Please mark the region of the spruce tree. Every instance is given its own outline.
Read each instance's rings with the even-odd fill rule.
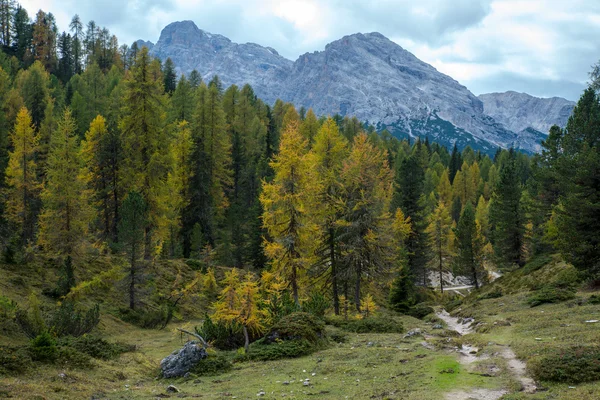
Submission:
[[[164,84],[165,92],[170,95],[176,90],[177,80],[174,63],[170,57],[168,57],[165,62],[163,69]]]
[[[469,202],[465,207],[456,229],[455,228],[457,254],[455,260],[455,273],[468,276],[475,287],[479,288],[484,277],[483,260],[483,244],[477,228],[473,206]]]
[[[495,255],[500,262],[504,264],[515,264],[522,267],[525,263],[524,254],[524,240],[525,224],[523,212],[521,206],[521,199],[522,189],[516,168],[516,156],[513,148],[508,153],[508,158],[506,159],[500,172],[499,180],[492,197],[492,201],[490,209],[490,218],[494,227],[493,242]]]

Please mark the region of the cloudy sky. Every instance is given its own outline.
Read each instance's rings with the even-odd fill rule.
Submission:
[[[300,54],[323,49],[327,43],[350,33],[378,31],[443,72],[458,80],[476,94],[498,91],[514,90],[544,97],[560,96],[576,101],[585,86],[591,65],[600,59],[600,0],[327,0],[20,0],[21,4],[33,15],[40,8],[54,13],[61,30],[66,29],[73,14],[78,13],[85,23],[92,19],[118,36],[120,42],[130,43],[139,38],[156,42],[163,27],[174,21],[191,19],[203,30],[224,35],[236,42],[254,42],[277,49],[284,56],[294,61]]]

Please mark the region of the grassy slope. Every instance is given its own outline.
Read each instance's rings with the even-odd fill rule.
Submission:
[[[544,304],[533,308],[528,306],[526,302],[531,293],[530,288],[549,281],[569,267],[556,258],[533,272],[517,271],[506,275],[479,292],[472,293],[461,307],[452,314],[465,317],[470,316],[482,324],[476,330],[483,333],[476,333],[471,336],[470,340],[479,344],[484,348],[492,343],[510,345],[518,357],[527,362],[556,348],[566,348],[572,345],[597,345],[600,341],[600,323],[586,323],[587,320],[600,319],[600,305],[586,304],[586,300],[594,293],[586,289],[579,290],[575,299],[557,304]],[[517,394],[506,396],[505,399],[600,399],[600,382],[572,385],[541,382],[542,390],[533,395]],[[499,289],[506,294],[498,299],[475,300],[479,296]],[[510,322],[510,326],[503,326],[505,321]]]
[[[510,399],[600,399],[600,385],[595,383],[580,385],[570,390],[567,385],[544,385],[548,390],[531,395],[517,394],[519,387],[509,375],[501,358],[495,355],[496,343],[511,345],[519,357],[527,360],[544,351],[545,346],[598,342],[600,325],[583,323],[589,319],[600,319],[600,306],[577,305],[577,301],[531,308],[525,304],[527,279],[538,280],[554,274],[561,264],[555,263],[535,272],[528,278],[515,274],[503,278],[494,284],[521,288],[496,299],[473,301],[478,294],[470,296],[470,303],[457,310],[460,315],[469,315],[487,324],[488,332],[473,334],[463,338],[454,338],[442,330],[433,330],[431,324],[408,317],[400,317],[406,329],[421,328],[433,336],[426,339],[435,349],[424,348],[422,336],[405,339],[400,334],[349,334],[349,341],[303,358],[258,363],[252,362],[236,364],[232,371],[216,376],[174,380],[157,379],[160,359],[182,345],[182,337],[173,330],[178,326],[192,326],[199,321],[176,321],[164,330],[143,330],[122,322],[110,314],[127,301],[122,288],[117,287],[95,295],[97,299],[104,301],[100,333],[108,339],[137,345],[138,350],[111,361],[94,361],[98,365],[92,370],[70,370],[68,366],[42,365],[24,376],[14,377],[0,377],[0,398],[10,396],[21,399],[79,399],[88,398],[127,399],[145,399],[164,394],[166,385],[174,383],[185,397],[255,399],[260,390],[265,390],[267,398],[303,399],[309,396],[321,399],[365,398],[382,399],[442,399],[446,393],[460,389],[482,387],[494,389],[507,388],[515,393],[504,397]],[[29,291],[40,291],[47,283],[55,280],[53,268],[44,268],[39,264],[25,269],[0,267],[0,292],[22,304]],[[149,272],[153,277],[146,296],[152,299],[152,292],[161,291],[167,292],[174,286],[193,279],[194,272],[183,263],[173,262],[158,266]],[[452,348],[462,342],[476,344],[491,357],[473,366],[460,365]],[[205,308],[195,293],[182,304],[182,319],[200,318]],[[24,344],[23,340],[13,328],[4,326],[0,330],[0,344]],[[87,279],[94,273],[110,268],[108,260],[96,260]],[[494,365],[501,371],[491,376],[481,376]],[[502,327],[493,324],[500,320],[509,320],[512,326]],[[306,388],[301,382],[308,377],[312,384]],[[589,293],[579,292],[578,298],[589,298]],[[18,278],[22,273],[29,278],[23,280]],[[64,371],[66,378],[58,377]]]

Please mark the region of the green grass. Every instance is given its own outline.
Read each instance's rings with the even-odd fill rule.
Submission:
[[[442,329],[433,330],[434,317],[423,320],[393,314],[406,331],[418,328],[423,330],[432,349],[423,347],[424,336],[403,339],[403,333],[350,333],[328,326],[328,332],[337,332],[342,340],[330,342],[328,347],[304,357],[261,362],[255,361],[235,362],[231,371],[220,374],[168,380],[158,379],[160,360],[182,345],[186,339],[174,328],[181,327],[192,331],[207,307],[196,292],[183,302],[175,321],[163,330],[141,329],[118,319],[113,312],[123,305],[123,289],[116,287],[103,294],[92,294],[89,303],[101,300],[102,319],[95,333],[110,341],[135,346],[135,350],[106,360],[93,360],[94,367],[90,369],[73,368],[69,365],[37,363],[21,375],[0,376],[0,398],[9,396],[20,399],[80,399],[93,397],[108,399],[149,399],[164,394],[167,384],[173,384],[180,389],[183,398],[221,399],[225,398],[254,399],[262,389],[266,392],[265,398],[304,399],[308,398],[329,399],[443,399],[448,392],[475,388],[508,389],[512,392],[502,400],[533,399],[600,399],[600,383],[596,382],[575,385],[540,382],[545,390],[531,395],[519,393],[519,385],[507,370],[506,362],[497,355],[504,345],[510,345],[519,358],[529,361],[561,348],[598,344],[600,324],[588,324],[585,320],[600,319],[600,306],[584,302],[594,293],[579,290],[575,299],[556,304],[545,304],[532,308],[527,304],[532,283],[549,282],[566,266],[555,258],[548,264],[531,266],[529,275],[519,271],[508,274],[497,282],[469,296],[454,311],[457,315],[474,317],[481,325],[479,332],[460,338]],[[7,278],[0,280],[0,294],[21,304],[31,291],[39,292],[55,279],[55,271],[40,263],[17,268],[0,266],[0,273]],[[195,272],[183,262],[174,261],[150,267],[151,283],[157,292],[166,293],[181,282],[189,282]],[[461,365],[453,349],[462,343],[476,346],[489,358],[470,365]],[[4,346],[19,346],[27,343],[15,326],[0,323],[0,343]],[[91,264],[89,273],[78,278],[87,279],[111,266],[108,260],[98,259]],[[500,289],[503,297],[485,299],[485,293]],[[146,299],[149,305],[155,304],[156,293]],[[498,373],[486,376],[491,368],[497,369]],[[311,386],[301,384],[306,378],[310,379]],[[52,302],[41,297],[46,307]],[[17,278],[25,270],[24,279]]]

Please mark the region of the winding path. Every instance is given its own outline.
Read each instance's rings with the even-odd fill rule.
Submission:
[[[506,360],[509,371],[521,384],[522,390],[526,393],[533,393],[537,390],[534,380],[527,375],[525,363],[517,358],[512,349],[508,346],[502,346],[502,350],[497,354]],[[446,400],[465,400],[469,399],[480,400],[497,400],[509,392],[504,389],[472,389],[467,391],[463,390],[450,392],[446,396]],[[462,336],[473,332],[472,320],[467,323],[461,323],[458,318],[452,316],[444,309],[436,312],[437,317],[444,321],[449,329],[456,331]],[[462,364],[467,365],[484,358],[475,354],[477,351],[468,345],[463,345],[459,352],[461,356],[459,360]]]

